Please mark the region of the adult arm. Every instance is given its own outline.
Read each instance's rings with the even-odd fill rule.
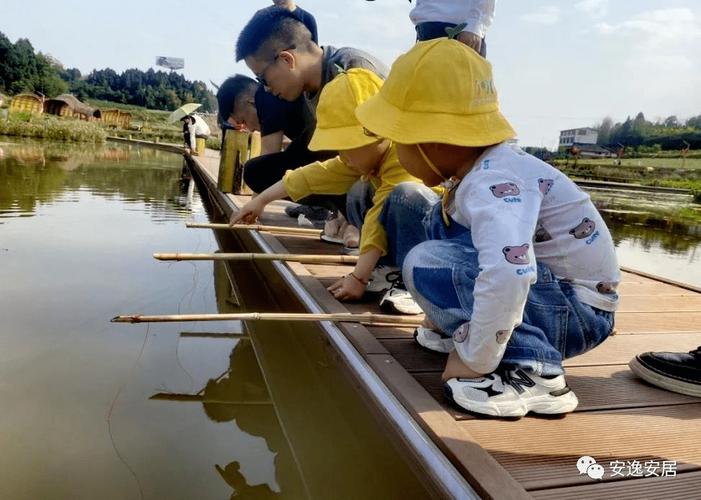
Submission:
[[[274,153],[278,153],[282,150],[282,146],[284,134],[282,130],[261,137],[261,156]]]
[[[465,23],[464,32],[469,32],[482,39],[485,35],[493,20],[496,0],[417,0],[416,5],[409,15],[414,24],[425,22],[443,22],[459,25]]]

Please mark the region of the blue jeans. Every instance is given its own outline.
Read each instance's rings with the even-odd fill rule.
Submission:
[[[375,190],[370,181],[357,180],[346,194],[346,218],[349,223],[359,229],[362,227],[366,213],[373,205],[373,198]]]
[[[475,280],[479,274],[478,253],[474,247],[470,230],[452,220],[449,228],[444,225],[437,196],[422,185],[401,184],[392,193],[385,204],[383,219],[394,257],[400,259],[405,283],[414,298],[438,329],[450,335],[462,324],[470,321],[473,309]],[[545,264],[537,263],[537,282],[530,288],[524,311],[522,323],[513,331],[501,361],[503,365],[518,366],[538,375],[558,375],[563,373],[562,360],[584,353],[603,342],[613,329],[614,314],[580,302],[569,283],[557,279]]]

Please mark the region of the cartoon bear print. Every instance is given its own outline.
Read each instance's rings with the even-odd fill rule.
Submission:
[[[540,191],[544,196],[548,194],[552,187],[554,183],[554,179],[546,179],[540,178],[538,179],[539,189]]]
[[[577,239],[581,239],[589,237],[594,231],[596,227],[595,223],[590,219],[585,217],[580,224],[579,224],[568,232],[572,235]]]
[[[493,195],[498,198],[503,198],[507,196],[516,196],[520,194],[520,190],[516,184],[508,182],[490,186],[490,189]]]
[[[465,322],[454,332],[453,337],[454,342],[463,343],[467,339],[469,332],[469,322]]]
[[[511,332],[507,330],[501,330],[496,332],[496,342],[499,344],[504,344],[508,342],[510,335]]]
[[[508,262],[517,265],[525,265],[529,264],[528,250],[530,245],[526,243],[520,246],[507,246],[502,249],[505,257]]]
[[[613,282],[599,282],[596,286],[597,291],[602,294],[615,294],[617,290],[617,284],[619,283]]]
[[[539,242],[543,242],[552,240],[552,237],[547,230],[543,226],[542,222],[538,222],[536,228],[534,236],[534,241],[538,243]]]

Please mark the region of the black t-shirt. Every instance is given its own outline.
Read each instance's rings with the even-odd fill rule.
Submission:
[[[260,123],[262,136],[268,135],[281,131],[291,140],[295,140],[300,136],[306,128],[315,126],[315,120],[303,96],[292,102],[287,101],[279,98],[270,93],[266,92],[263,86],[259,86],[255,96],[255,102],[257,113]]]

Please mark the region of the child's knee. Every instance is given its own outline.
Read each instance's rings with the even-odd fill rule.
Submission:
[[[415,182],[402,182],[395,187],[390,194],[389,198],[392,202],[404,204],[411,203],[416,200],[425,201],[427,197],[426,191],[432,192],[422,185]]]

